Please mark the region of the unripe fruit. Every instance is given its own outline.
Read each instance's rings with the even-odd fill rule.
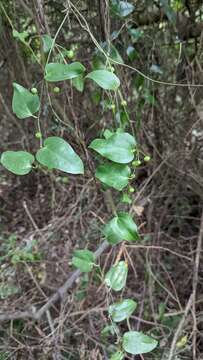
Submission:
[[[107,69],[112,72],[115,72],[115,68],[113,66],[109,66]]]
[[[151,159],[151,157],[147,155],[147,156],[144,157],[144,161],[147,162],[149,162]]]
[[[38,92],[37,88],[34,87],[32,88],[31,89],[32,94],[37,94]]]
[[[132,193],[136,190],[134,188],[130,186],[129,188],[129,192]]]
[[[125,106],[126,108],[127,104],[126,100],[122,100],[121,104],[124,108]]]
[[[36,138],[39,139],[43,136],[42,135],[41,132],[36,132],[35,135]]]
[[[54,87],[53,91],[55,92],[53,93],[59,93],[60,92],[60,88],[58,87]]]
[[[67,50],[67,57],[70,59],[72,59],[74,56],[75,55],[73,50],[69,50],[68,52]]]
[[[135,167],[139,166],[140,164],[141,166],[141,161],[140,160],[136,160],[132,162],[132,165]]]
[[[115,104],[111,104],[110,109],[111,107],[112,111],[115,111],[116,107]]]

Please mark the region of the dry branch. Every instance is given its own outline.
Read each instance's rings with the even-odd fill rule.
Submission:
[[[80,276],[82,274],[80,270],[75,270],[71,275],[65,282],[62,286],[57,289],[57,290],[48,300],[39,310],[36,310],[34,306],[31,306],[29,310],[23,311],[17,311],[9,313],[0,313],[0,322],[19,319],[25,319],[40,320],[40,319],[49,308],[59,300],[64,298],[67,292],[72,286],[74,283]],[[95,257],[97,258],[106,250],[109,245],[107,241],[104,241],[95,252]]]

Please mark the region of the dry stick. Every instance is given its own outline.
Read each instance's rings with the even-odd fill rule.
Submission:
[[[203,234],[203,212],[202,214],[200,228],[196,252],[196,256],[195,260],[193,278],[193,284],[192,282],[193,288],[193,307],[192,305],[194,321],[193,328],[193,360],[196,360],[196,345],[197,331],[196,312],[196,298],[197,292],[198,278],[200,259],[202,246]]]
[[[185,309],[184,314],[178,326],[173,338],[171,346],[168,360],[173,360],[174,355],[176,348],[176,344],[184,326],[184,324],[188,314],[192,307],[194,308],[196,299],[197,286],[198,282],[198,276],[200,260],[201,250],[202,246],[203,232],[203,211],[202,213],[201,222],[196,251],[196,255],[194,267],[193,280],[193,290],[190,296]],[[193,360],[196,360],[196,350],[193,349]],[[196,330],[194,333],[193,344],[195,339],[195,346],[196,344]]]
[[[71,288],[74,283],[79,277],[82,274],[80,270],[75,270],[72,274],[66,281],[48,300],[40,309],[36,311],[36,310],[33,306],[30,310],[24,311],[16,311],[12,313],[4,313],[0,314],[0,322],[18,319],[27,319],[29,318],[35,320],[39,320],[50,307],[59,300],[63,298],[68,290],[69,289]],[[107,241],[104,241],[94,253],[96,258],[97,258],[108,248],[109,244]]]

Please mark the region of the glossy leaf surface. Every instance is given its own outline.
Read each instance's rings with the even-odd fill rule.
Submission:
[[[123,289],[126,283],[128,271],[128,266],[126,262],[125,261],[121,261],[117,264],[115,265],[110,268],[105,277],[105,281],[106,285],[115,291],[119,291]]]
[[[78,155],[77,155],[73,149],[66,141],[61,138],[57,137],[48,137],[44,143],[44,147],[39,150],[36,155],[36,158],[40,164],[50,169],[57,169],[68,173],[75,174],[84,174],[84,167],[82,161]]]
[[[123,240],[129,241],[138,240],[139,238],[138,230],[137,226],[130,215],[127,213],[121,212],[115,217],[107,223],[104,227],[103,231],[107,239],[107,240],[110,244],[114,244],[118,243]]]
[[[141,332],[134,331],[130,331],[123,334],[123,349],[127,352],[134,355],[142,354],[147,353],[151,351],[157,347],[158,343],[156,340],[146,335]]]
[[[90,272],[92,269],[94,265],[95,259],[94,253],[86,249],[84,250],[78,250],[74,251],[73,256],[72,262],[74,266],[78,268],[82,272]]]
[[[97,167],[96,172],[96,178],[98,179],[103,183],[119,191],[120,191],[125,187],[128,185],[129,179],[131,172],[131,171],[128,165],[123,165],[115,163],[107,163]]]
[[[125,299],[121,301],[110,305],[108,310],[109,314],[114,322],[119,322],[124,320],[130,317],[131,314],[133,313],[137,306],[137,304],[134,300],[130,299]]]
[[[127,133],[114,133],[114,134],[106,139],[97,139],[93,140],[89,146],[89,147],[97,152],[102,156],[114,162],[123,164],[131,162],[134,158],[134,151],[136,144],[135,140],[133,136]]]
[[[1,154],[1,164],[8,170],[13,173],[17,175],[24,175],[28,174],[31,170],[32,168],[32,164],[35,160],[33,155],[27,152],[23,151],[7,151]]]
[[[12,102],[12,109],[18,118],[23,119],[32,116],[38,111],[40,106],[40,102],[39,98],[37,94],[33,94],[28,90],[19,84],[15,83],[13,83],[14,91]]]
[[[117,90],[117,89],[120,85],[120,81],[118,77],[113,73],[109,71],[105,70],[95,70],[87,75],[86,78],[90,79],[97,83],[100,87],[106,90]]]
[[[77,62],[74,62],[70,64],[50,63],[45,66],[45,79],[50,82],[54,82],[68,80],[73,79],[79,76],[84,73],[85,69],[85,68],[81,63]]]

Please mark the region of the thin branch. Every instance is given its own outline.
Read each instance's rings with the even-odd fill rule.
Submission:
[[[193,290],[190,296],[185,309],[184,314],[177,328],[173,338],[171,346],[169,355],[168,360],[173,360],[176,348],[176,344],[185,324],[185,321],[189,312],[194,306],[196,299],[197,286],[198,282],[198,278],[200,259],[201,250],[202,246],[203,232],[203,212],[202,214],[200,228],[197,245],[196,251],[196,255],[194,267],[193,278]],[[194,353],[194,345],[193,347],[193,360],[196,360],[196,349]],[[196,329],[195,329],[193,341],[193,346],[194,344],[194,340],[196,345]]]
[[[16,311],[12,313],[0,313],[0,322],[19,319],[25,319],[40,320],[43,315],[50,309],[52,305],[56,303],[58,300],[63,299],[67,292],[72,286],[74,283],[80,276],[82,274],[80,270],[75,270],[72,274],[65,282],[48,300],[38,311],[34,306],[31,306],[30,310],[24,311]],[[107,249],[109,245],[107,241],[104,241],[94,253],[96,258],[97,258]]]

